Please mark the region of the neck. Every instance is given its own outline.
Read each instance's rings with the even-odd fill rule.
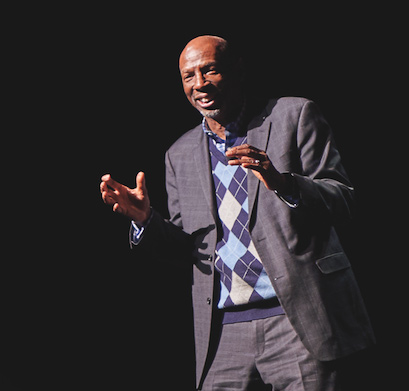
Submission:
[[[207,117],[206,120],[208,126],[212,132],[222,139],[226,139],[225,132],[225,126],[228,124],[221,121],[220,122],[212,118]]]
[[[206,117],[206,121],[208,126],[212,132],[222,139],[226,139],[225,133],[225,129],[228,124],[236,120],[240,113],[243,107],[243,99],[240,99],[240,103],[234,106],[234,108],[230,110],[225,113],[221,113],[217,118]]]

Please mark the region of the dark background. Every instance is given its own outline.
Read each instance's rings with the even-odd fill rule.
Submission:
[[[401,9],[337,4],[325,6],[279,6],[276,2],[243,4],[228,2],[222,8],[219,4],[188,5],[147,5],[128,9],[117,6],[18,7],[5,13],[7,24],[4,62],[7,66],[7,121],[2,137],[2,258],[0,264],[1,311],[0,358],[0,390],[134,390],[149,383],[154,391],[170,386],[191,391],[193,359],[190,289],[187,273],[158,264],[146,254],[134,255],[128,247],[128,221],[110,211],[99,198],[100,177],[108,172],[125,185],[134,186],[137,171],[145,171],[152,205],[167,217],[163,159],[165,151],[177,138],[201,120],[184,96],[178,74],[178,57],[185,44],[196,35],[213,34],[230,39],[240,46],[246,59],[248,82],[253,93],[269,96],[304,96],[317,102],[332,127],[345,166],[356,188],[359,208],[354,222],[340,233],[355,270],[379,343],[359,365],[371,367],[371,374],[365,381],[366,390],[397,378],[401,318],[396,298],[408,296],[400,289],[405,260],[399,248],[403,240],[396,229],[397,222],[405,223],[404,167],[398,147],[404,143],[400,95],[403,30],[400,23]]]

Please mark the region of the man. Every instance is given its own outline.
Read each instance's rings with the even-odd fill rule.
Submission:
[[[137,173],[135,190],[115,182],[108,173],[102,177],[101,189],[103,201],[132,220],[130,235],[131,247],[145,246],[159,259],[193,268],[192,290],[195,334],[197,390],[340,390],[339,359],[370,346],[374,340],[371,328],[352,270],[335,231],[336,225],[350,220],[353,207],[353,189],[343,168],[329,127],[313,102],[300,98],[274,99],[263,105],[245,95],[243,85],[243,69],[241,59],[223,38],[202,35],[188,43],[180,57],[180,70],[184,91],[189,101],[203,116],[202,123],[182,136],[166,153],[166,180],[170,220],[164,220],[150,205],[144,173]]]

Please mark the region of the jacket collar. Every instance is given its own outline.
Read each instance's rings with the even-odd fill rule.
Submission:
[[[264,111],[259,117],[255,118],[251,123],[260,125],[253,127],[249,126],[247,136],[248,144],[253,146],[261,150],[265,151],[267,148],[270,136],[271,127],[271,123],[269,121],[265,121],[266,117],[266,113]],[[259,189],[260,185],[259,179],[250,171],[247,179],[248,183],[249,213],[249,217],[251,221],[251,219],[253,210]]]

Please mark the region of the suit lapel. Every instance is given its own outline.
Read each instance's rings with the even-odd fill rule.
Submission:
[[[252,129],[250,128],[251,124],[250,124],[248,132],[248,144],[253,146],[261,150],[265,151],[269,140],[271,128],[271,122],[265,123],[264,121],[260,126]],[[249,215],[251,219],[251,217],[256,197],[259,189],[260,183],[259,179],[249,170],[248,181],[248,187],[249,209]],[[265,118],[263,115],[263,120]]]
[[[206,201],[211,211],[212,215],[216,222],[217,216],[217,210],[216,201],[214,195],[215,193],[213,183],[209,149],[207,137],[205,133],[201,131],[199,138],[198,143],[194,149],[193,153],[196,169],[197,174],[201,184]]]

